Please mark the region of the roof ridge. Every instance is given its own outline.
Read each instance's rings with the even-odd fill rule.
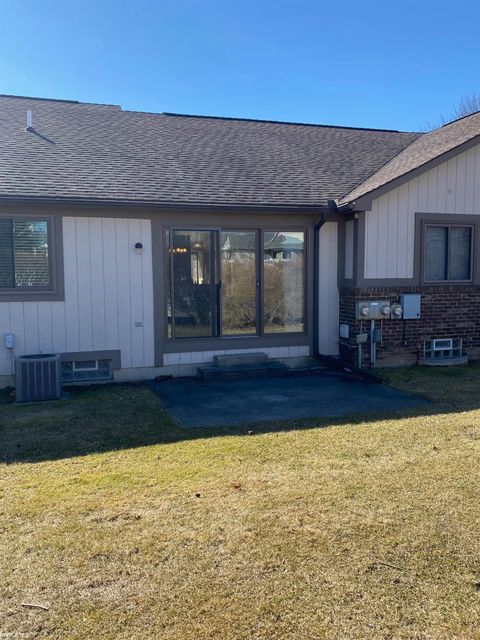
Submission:
[[[457,118],[446,123],[442,125],[436,129],[434,129],[427,133],[431,133],[436,130],[441,129],[450,125],[457,122],[475,115],[480,114],[480,110],[477,110],[473,112]]]
[[[0,94],[0,98],[5,98],[31,100],[35,100],[41,102],[51,102],[95,106],[115,107],[126,113],[135,113],[149,115],[190,118],[196,118],[216,120],[251,122],[286,125],[334,129],[381,132],[405,134],[420,133],[413,131],[402,131],[394,129],[352,126],[290,121],[228,116],[189,114],[170,112],[156,112],[122,109],[121,105],[106,103],[85,102],[74,100],[10,94]]]
[[[35,96],[30,96],[10,94],[0,94],[0,98],[22,99],[29,100],[64,103],[69,104],[73,104],[93,106],[98,106],[113,107],[121,109],[120,105],[105,103],[83,102],[76,100],[63,99],[53,98],[47,98]]]
[[[263,119],[249,118],[244,117],[222,116],[206,115],[188,114],[169,112],[162,112],[160,115],[172,117],[198,118],[205,119],[214,119],[219,120],[255,122],[286,125],[341,129],[368,131],[374,131],[405,134],[419,133],[421,132],[404,131],[389,129],[366,127],[360,127],[344,125],[335,125],[312,123],[288,121]]]

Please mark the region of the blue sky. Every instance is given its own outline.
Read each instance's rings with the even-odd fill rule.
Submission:
[[[0,0],[0,92],[119,104],[125,109],[218,115],[410,130],[415,130],[450,113],[462,95],[480,91],[480,2],[471,0],[384,1],[262,0],[95,0]]]

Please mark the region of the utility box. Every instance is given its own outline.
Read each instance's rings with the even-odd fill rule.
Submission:
[[[356,302],[356,319],[363,320],[367,320],[386,319],[390,317],[391,310],[389,300],[365,300]]]
[[[349,339],[350,333],[350,328],[348,324],[340,324],[339,327],[339,334],[340,338],[345,339]]]
[[[403,309],[403,319],[419,319],[421,316],[421,294],[414,294],[411,293],[407,294],[400,294],[400,303]]]

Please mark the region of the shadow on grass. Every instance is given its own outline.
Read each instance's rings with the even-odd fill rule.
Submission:
[[[480,407],[480,366],[442,373],[416,370],[386,371],[385,381],[405,391],[414,391],[433,401],[405,410],[363,414],[258,423],[253,421],[233,426],[196,427],[187,428],[180,426],[145,384],[105,385],[70,389],[70,399],[65,401],[27,405],[4,404],[9,401],[4,397],[0,407],[0,457],[2,463],[35,462],[60,459],[131,448],[205,438],[228,436],[244,436],[251,432],[255,434],[326,427],[334,425],[348,425],[473,410]]]

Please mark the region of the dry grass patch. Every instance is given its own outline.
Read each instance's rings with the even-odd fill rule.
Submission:
[[[0,537],[1,543],[0,636],[29,638],[207,640],[390,638],[479,639],[480,599],[479,489],[480,411],[473,407],[480,392],[480,368],[471,367],[431,381],[430,373],[420,371],[388,372],[389,381],[403,388],[416,388],[438,399],[440,383],[448,394],[448,404],[432,404],[427,415],[379,416],[374,420],[320,421],[291,425],[269,425],[248,437],[246,428],[189,430],[178,428],[145,386],[106,387],[75,393],[70,401],[48,406],[0,406],[4,461],[1,478]],[[48,605],[48,611],[21,607],[22,601]]]

